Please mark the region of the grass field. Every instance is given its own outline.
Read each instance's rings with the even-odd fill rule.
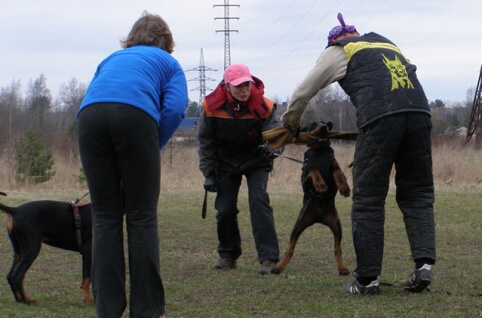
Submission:
[[[247,193],[243,182],[239,202],[239,220],[243,243],[243,251],[236,270],[218,271],[211,268],[218,257],[213,204],[214,195],[209,196],[207,219],[201,219],[202,191],[202,178],[197,170],[197,156],[193,149],[168,148],[163,150],[162,187],[159,206],[159,225],[161,240],[161,269],[166,291],[167,311],[176,318],[183,317],[482,317],[482,274],[480,270],[482,241],[482,195],[480,159],[481,153],[477,151],[450,148],[434,150],[434,172],[436,187],[435,211],[438,261],[434,268],[434,278],[429,291],[418,294],[410,294],[403,291],[401,284],[413,268],[401,214],[396,205],[392,189],[387,199],[386,210],[384,268],[379,280],[383,283],[381,296],[363,297],[344,294],[342,286],[353,281],[352,276],[338,276],[333,255],[333,238],[328,228],[318,224],[306,230],[301,237],[292,260],[282,275],[259,276],[256,272],[258,266],[247,208]],[[80,285],[81,258],[79,254],[44,246],[40,255],[29,271],[25,281],[25,288],[29,296],[38,300],[40,304],[31,307],[16,303],[6,280],[0,278],[0,317],[95,317],[95,309],[82,304]],[[298,185],[300,165],[285,159],[277,161],[270,183],[270,192],[282,254],[286,248],[291,230],[301,205],[301,190]],[[78,172],[78,166],[68,168],[68,162],[57,165],[57,177],[63,175],[65,179],[57,179],[37,187],[25,186],[2,190],[10,195],[0,199],[6,204],[14,206],[27,201],[43,199],[70,200],[85,193],[85,188],[68,178]],[[342,246],[344,259],[351,271],[355,265],[349,218],[351,199],[337,196],[337,204],[344,231]],[[11,265],[12,249],[5,230],[0,232],[0,272],[5,277]],[[353,148],[337,147],[335,151],[340,164],[344,169],[350,162]],[[298,149],[287,149],[286,155],[299,158],[301,154]],[[6,225],[6,216],[0,217]],[[345,169],[350,181],[349,169]]]

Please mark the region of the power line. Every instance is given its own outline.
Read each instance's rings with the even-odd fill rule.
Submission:
[[[239,5],[231,5],[229,4],[229,0],[224,0],[224,4],[222,5],[213,5],[213,7],[224,7],[224,17],[217,17],[213,18],[216,20],[219,19],[223,19],[224,21],[224,30],[216,30],[216,32],[224,32],[225,37],[224,46],[224,69],[226,69],[230,64],[231,66],[230,47],[230,33],[233,32],[238,32],[238,30],[231,30],[230,27],[230,20],[234,19],[239,20],[239,17],[230,17],[229,12],[229,8],[234,6],[239,7],[241,6]]]
[[[480,147],[480,142],[482,135],[482,128],[481,124],[482,114],[482,66],[480,72],[480,73],[475,94],[473,104],[466,137],[466,143],[468,143],[473,135],[476,135],[475,139],[476,147]]]
[[[199,72],[199,76],[195,78],[194,78],[187,81],[199,81],[199,86],[191,90],[191,91],[195,90],[199,90],[200,91],[199,100],[199,106],[202,106],[202,102],[204,98],[206,95],[206,90],[212,90],[211,88],[207,87],[206,86],[206,81],[209,80],[214,81],[215,79],[210,78],[206,76],[206,71],[216,71],[218,70],[214,69],[205,66],[204,62],[203,49],[201,48],[200,58],[200,62],[199,66],[192,69],[185,71],[197,71]]]

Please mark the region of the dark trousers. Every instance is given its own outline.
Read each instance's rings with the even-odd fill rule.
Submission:
[[[92,204],[93,238],[92,286],[98,317],[121,318],[127,304],[126,295],[126,268],[124,254],[124,236],[123,225],[125,216],[127,236],[130,283],[130,317],[158,317],[164,313],[165,299],[159,264],[159,243],[157,219],[157,210],[160,187],[160,157],[157,125],[153,119],[143,111],[127,104],[93,104],[80,112],[78,120],[78,134],[80,155],[90,193]]]
[[[398,206],[402,212],[413,260],[422,259],[429,259],[435,262],[435,229],[433,208],[434,198],[434,191],[432,169],[431,142],[430,136],[432,125],[428,114],[412,112],[388,116],[380,119],[359,134],[356,143],[353,173],[354,184],[353,191],[352,223],[353,239],[356,254],[357,266],[356,272],[362,277],[372,277],[381,275],[384,243],[385,200],[388,192],[390,174],[394,164],[396,171],[395,179],[396,191],[396,199]]]
[[[269,196],[267,192],[267,186],[269,174],[269,168],[262,168],[248,171],[244,173],[247,179],[249,207],[253,234],[259,262],[269,259],[279,261],[279,247],[277,235],[275,229],[273,210],[270,204]],[[237,207],[238,196],[243,174],[239,173],[231,173],[225,171],[218,174],[218,190],[215,202],[217,225],[217,230],[219,243],[218,248],[218,252],[221,258],[228,258],[237,259],[242,253],[240,232],[239,231],[237,215],[239,211]]]

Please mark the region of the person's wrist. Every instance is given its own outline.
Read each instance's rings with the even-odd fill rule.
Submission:
[[[291,132],[295,138],[299,137],[300,129],[299,125],[298,127],[293,126],[289,124],[286,123],[282,126],[285,128],[291,131]]]

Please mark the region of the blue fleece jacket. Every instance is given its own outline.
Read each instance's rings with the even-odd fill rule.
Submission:
[[[114,52],[100,63],[91,82],[81,105],[78,111],[77,116],[84,108],[97,103],[122,103],[136,107],[146,112],[158,123],[160,149],[166,144],[180,124],[184,116],[188,101],[187,84],[184,73],[177,60],[168,53],[154,46],[139,45]]]

